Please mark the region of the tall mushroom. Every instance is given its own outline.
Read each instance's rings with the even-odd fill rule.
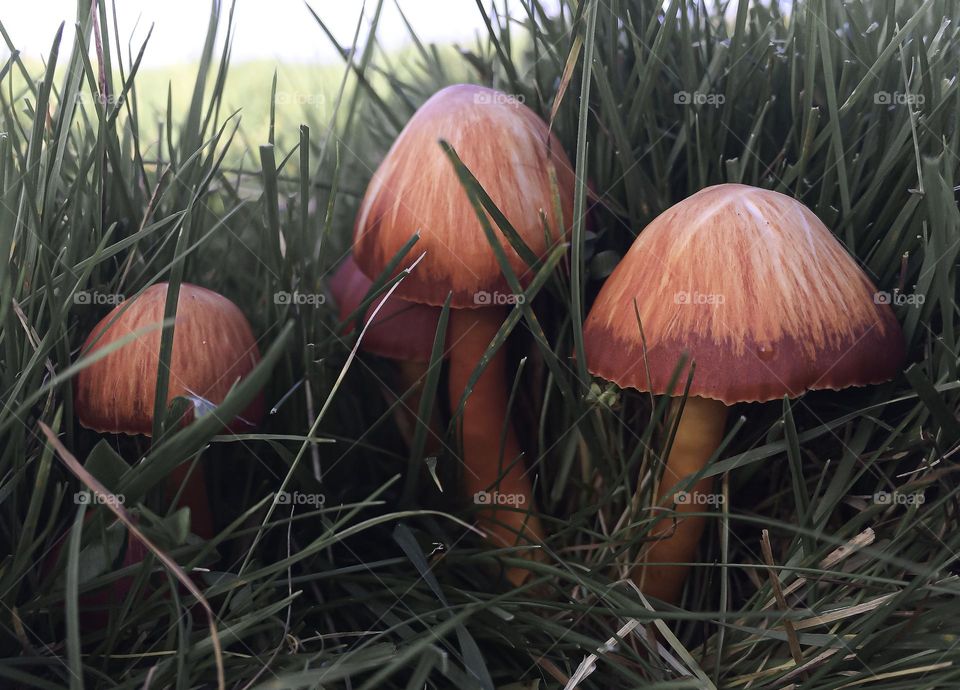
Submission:
[[[225,297],[201,287],[183,283],[180,288],[169,374],[168,403],[178,396],[187,396],[203,405],[221,403],[236,382],[250,373],[259,361],[260,354],[248,321],[238,307]],[[83,369],[76,377],[75,408],[80,424],[97,432],[149,436],[152,431],[157,372],[162,331],[154,328]],[[167,284],[159,283],[148,288],[130,302],[118,305],[94,327],[81,349],[81,356],[87,356],[135,332],[163,322]],[[190,507],[195,533],[206,538],[213,536],[213,524],[202,468],[196,468],[184,487],[181,503]],[[259,394],[239,418],[225,421],[225,427],[237,431],[255,427],[263,417],[263,397]],[[186,479],[189,465],[185,463],[176,468],[167,481],[168,493],[172,496]]]
[[[355,228],[354,256],[361,269],[370,277],[377,276],[416,231],[421,234],[415,250],[426,254],[418,266],[399,286],[396,295],[409,301],[439,306],[452,294],[448,332],[450,405],[460,402],[471,376],[507,315],[507,304],[515,300],[471,204],[438,140],[447,140],[536,256],[543,256],[549,247],[541,215],[545,213],[549,226],[562,234],[572,215],[573,177],[569,161],[547,125],[518,99],[488,88],[464,84],[445,88],[428,100],[412,117],[373,176],[359,210]],[[479,502],[510,502],[529,511],[498,509],[495,504],[481,511],[480,521],[496,546],[538,542],[543,532],[535,513],[530,481],[524,470],[521,449],[510,420],[506,418],[508,365],[503,347],[489,361],[466,402],[461,419],[465,488]],[[525,282],[531,278],[527,266],[504,238],[498,238],[512,268]],[[563,218],[557,218],[549,170],[555,171]],[[508,574],[515,583],[525,576],[516,570]]]
[[[369,324],[360,344],[361,350],[396,362],[400,384],[404,392],[413,391],[401,409],[417,412],[437,330],[440,312],[439,308],[399,299],[395,294],[379,307],[383,297],[376,298],[368,308],[361,322],[366,324],[372,317],[373,311],[379,306],[375,320]],[[369,292],[372,282],[359,268],[351,254],[342,262],[329,281],[330,290],[337,304],[340,319],[343,323],[357,310]],[[406,425],[411,423],[410,415],[400,415]],[[430,419],[432,431],[437,428]],[[404,431],[409,435],[410,429]]]
[[[659,488],[658,504],[670,504],[677,484],[702,470],[722,439],[728,406],[741,402],[762,402],[819,389],[835,390],[884,382],[896,374],[905,356],[903,336],[891,308],[875,300],[875,287],[817,216],[790,196],[741,184],[723,184],[707,188],[666,210],[644,229],[602,288],[584,325],[584,343],[589,371],[618,385],[665,396],[679,393],[668,388],[684,351],[696,367]],[[643,591],[665,601],[679,600],[688,565],[692,558],[705,523],[701,517],[679,517],[676,522],[666,517],[653,526],[652,541],[636,577]],[[676,508],[679,514],[705,511],[698,496],[710,491],[711,480],[702,480]],[[679,413],[681,400],[674,398],[674,411]],[[679,386],[683,387],[688,371],[683,371]]]

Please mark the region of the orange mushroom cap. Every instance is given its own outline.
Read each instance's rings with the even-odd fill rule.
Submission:
[[[688,372],[683,370],[675,391],[667,389],[684,351],[696,365],[689,394],[733,404],[797,396],[808,390],[841,388],[879,383],[893,378],[905,358],[904,336],[890,307],[876,298],[876,288],[815,214],[793,198],[780,193],[739,184],[724,184],[706,188],[668,209],[647,226],[603,286],[584,325],[584,343],[589,371],[619,385],[660,394],[680,394]]]
[[[188,396],[220,404],[237,381],[249,374],[260,360],[260,354],[249,323],[237,306],[225,297],[201,287],[185,283],[180,287],[169,376],[168,404],[176,396]],[[142,335],[85,368],[76,376],[75,407],[81,425],[103,433],[151,434],[161,336],[161,330],[157,328]],[[148,288],[137,297],[114,308],[92,331],[81,350],[83,358],[137,330],[160,324],[163,320],[167,283],[159,283]],[[264,405],[262,395],[258,395],[239,418],[224,425],[231,428],[255,426],[262,419]]]
[[[442,139],[449,143],[536,256],[544,256],[548,245],[540,212],[545,213],[551,230],[563,233],[572,217],[573,170],[560,144],[538,116],[515,98],[494,90],[464,83],[440,90],[417,111],[400,134],[370,182],[356,217],[354,255],[366,276],[378,276],[390,260],[417,231],[421,236],[412,252],[427,252],[415,271],[405,278],[395,294],[411,301],[441,306],[451,290],[454,309],[484,306],[477,298],[477,292],[511,293],[488,240],[451,163],[437,142]],[[513,269],[523,282],[532,279],[528,267],[502,234],[496,233]],[[557,219],[549,172],[551,165],[555,171],[564,220]]]
[[[413,362],[429,362],[441,310],[436,307],[419,304],[401,299],[393,293],[379,311],[375,319],[368,327],[361,341],[360,348],[372,354],[390,359]],[[339,317],[342,322],[355,312],[369,292],[372,282],[359,268],[352,256],[348,256],[336,270],[329,283],[331,291],[339,309]],[[368,321],[376,308],[383,299],[381,294],[368,308],[363,321]],[[348,334],[352,329],[352,323],[348,328]]]

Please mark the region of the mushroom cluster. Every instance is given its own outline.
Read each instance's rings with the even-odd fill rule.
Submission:
[[[671,442],[655,492],[659,512],[633,577],[645,593],[662,601],[677,602],[704,527],[703,501],[689,499],[711,493],[713,480],[702,475],[723,440],[730,405],[797,397],[808,391],[875,384],[894,378],[905,358],[904,338],[889,304],[877,298],[876,288],[820,219],[793,197],[741,184],[722,184],[704,189],[659,214],[641,233],[599,291],[582,330],[587,370],[617,385],[670,398]],[[546,123],[518,100],[484,87],[458,84],[439,91],[413,115],[373,175],[355,217],[353,250],[329,281],[342,322],[365,324],[362,350],[397,362],[400,381],[412,399],[404,408],[417,411],[443,304],[451,305],[444,351],[447,367],[448,413],[457,431],[465,495],[478,504],[478,522],[495,547],[538,547],[545,537],[523,448],[509,413],[508,377],[513,366],[499,337],[510,311],[523,296],[513,294],[500,263],[504,257],[523,287],[532,279],[531,268],[505,237],[490,239],[440,141],[447,141],[535,257],[543,258],[555,243],[564,241],[572,219],[574,177],[571,164]],[[181,285],[167,399],[184,396],[213,409],[259,361],[259,351],[247,320],[231,301],[202,287]],[[81,424],[101,432],[151,434],[161,332],[153,329],[84,369],[76,381],[76,408]],[[163,319],[167,285],[159,283],[112,311],[91,333],[81,353],[90,354]],[[213,535],[202,471],[185,486],[197,533]],[[374,280],[399,276],[406,273],[389,298],[378,299],[361,312]],[[260,397],[238,419],[223,421],[232,430],[255,427],[264,412]],[[414,236],[420,260],[412,272],[393,261]],[[506,575],[516,585],[530,576],[525,568],[512,568]],[[170,480],[176,488],[185,480],[183,465]],[[537,559],[538,548],[524,548],[523,553]],[[434,436],[440,437],[437,420],[429,421]]]

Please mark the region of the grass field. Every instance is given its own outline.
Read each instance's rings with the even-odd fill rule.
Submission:
[[[467,688],[960,688],[960,533],[957,260],[960,249],[960,4],[953,0],[699,4],[688,0],[570,0],[559,17],[526,0],[489,12],[489,36],[460,50],[419,44],[389,55],[376,46],[377,2],[338,66],[279,66],[229,64],[229,7],[214,3],[201,63],[173,74],[139,73],[136,51],[114,32],[109,5],[98,0],[78,11],[89,50],[52,41],[46,65],[24,64],[16,54],[0,68],[0,626],[0,687]],[[506,348],[515,378],[510,410],[536,478],[535,493],[548,536],[544,560],[530,562],[516,549],[491,550],[470,528],[477,511],[458,495],[457,419],[443,414],[443,451],[426,450],[427,429],[400,424],[405,394],[389,361],[353,352],[328,292],[330,272],[350,250],[354,217],[367,182],[407,119],[437,89],[462,80],[495,87],[520,99],[550,123],[578,173],[569,241],[515,309]],[[578,334],[599,288],[636,237],[655,216],[705,186],[737,181],[786,193],[804,203],[831,229],[879,290],[889,293],[909,351],[903,372],[886,384],[732,408],[725,441],[707,468],[720,492],[682,599],[676,606],[643,598],[627,577],[655,522],[651,495],[669,442],[662,403],[588,375]],[[247,315],[264,358],[216,410],[187,426],[161,425],[153,438],[100,434],[79,425],[74,406],[82,343],[113,305],[160,281],[199,284],[227,296]],[[205,474],[216,535],[197,538],[188,511],[172,509],[161,486],[165,476],[186,461]],[[259,429],[237,435],[222,430],[263,388],[269,414]],[[83,492],[93,486],[123,498],[122,520]],[[503,570],[521,564],[534,572],[524,587],[509,587]],[[426,397],[420,419],[448,409],[443,394]],[[276,299],[283,292],[317,296],[306,305]],[[91,601],[105,591],[119,593],[90,616]],[[280,491],[312,498],[302,503],[277,500]],[[331,40],[318,20],[317,40]]]

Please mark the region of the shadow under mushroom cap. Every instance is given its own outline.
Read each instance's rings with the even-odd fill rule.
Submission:
[[[379,356],[395,360],[424,363],[429,362],[439,322],[440,308],[402,300],[394,292],[380,308],[374,320],[370,321],[372,314],[384,299],[385,294],[374,299],[361,319],[363,323],[370,322],[360,344],[360,350]],[[358,268],[352,254],[342,262],[329,281],[330,290],[337,303],[340,321],[345,321],[360,305],[369,293],[372,283]],[[344,330],[344,336],[355,330],[352,321]]]

